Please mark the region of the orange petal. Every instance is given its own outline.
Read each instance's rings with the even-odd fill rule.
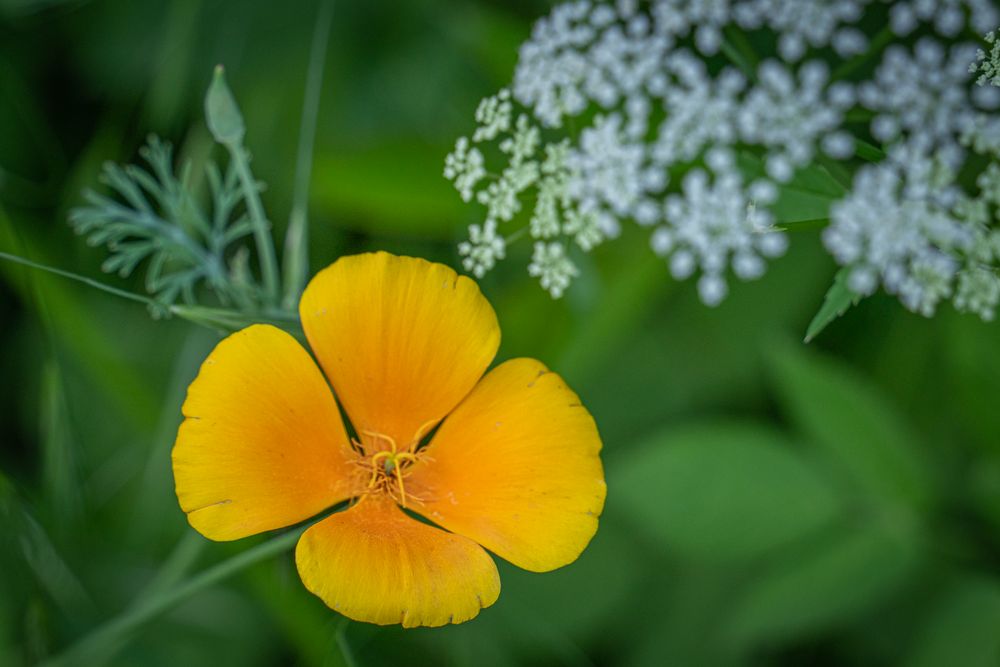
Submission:
[[[354,463],[358,456],[349,445],[344,426],[330,389],[310,355],[289,334],[269,325],[254,325],[223,339],[203,364],[198,376],[189,388],[183,408],[184,417],[173,451],[173,466],[178,499],[192,526],[211,540],[230,540],[296,523],[357,494],[361,468]]]
[[[534,571],[547,571],[574,561],[595,534],[606,493],[600,454],[601,442],[593,419],[561,378],[534,359],[516,359],[504,363],[487,374],[467,398],[448,416],[407,479],[407,491],[413,499],[409,506],[445,528],[474,540],[515,565]]]
[[[304,533],[296,549],[296,563],[304,585],[333,609],[352,619],[384,625],[401,623],[404,627],[436,626],[467,621],[498,599],[500,587],[498,572],[492,559],[482,548],[470,540],[422,523],[406,515],[388,498],[370,495],[346,511],[334,514],[311,527]]]
[[[496,315],[473,281],[440,264],[381,252],[344,257],[317,274],[304,292],[299,310],[307,338],[358,432],[378,433],[393,438],[401,450],[427,431],[469,393],[496,353],[500,336]],[[387,449],[385,442],[373,448]]]

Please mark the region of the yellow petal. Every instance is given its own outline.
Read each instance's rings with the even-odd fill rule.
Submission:
[[[362,486],[363,469],[353,462],[358,456],[349,446],[344,426],[330,389],[310,355],[288,334],[269,325],[254,325],[222,340],[204,363],[189,390],[183,409],[184,417],[173,451],[173,466],[178,499],[192,526],[211,540],[230,540],[296,523],[354,495]]]
[[[495,313],[474,282],[441,264],[381,252],[344,257],[317,274],[304,292],[299,310],[307,338],[358,433],[377,433],[393,438],[401,449],[426,432],[468,394],[496,354],[500,335]],[[388,448],[384,443],[374,448]]]
[[[411,508],[447,529],[474,540],[515,565],[534,571],[547,571],[575,561],[595,533],[607,491],[599,454],[601,442],[592,417],[560,377],[533,359],[514,359],[494,368],[444,422],[405,482]]]
[[[334,610],[352,619],[384,625],[401,623],[404,627],[436,626],[467,621],[495,602],[500,590],[499,576],[494,562],[482,548],[470,540],[422,523],[406,515],[388,498],[370,495],[346,511],[334,514],[308,529],[301,538],[296,550],[296,563],[304,585]]]

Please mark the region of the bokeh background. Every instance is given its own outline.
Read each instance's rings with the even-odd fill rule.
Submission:
[[[503,591],[497,604],[463,626],[408,631],[344,622],[300,585],[289,553],[272,558],[201,592],[127,636],[110,665],[398,665],[999,665],[1000,656],[1000,326],[944,310],[932,320],[909,314],[891,297],[868,298],[806,346],[801,338],[835,272],[816,231],[794,232],[792,250],[758,282],[738,285],[718,309],[701,305],[692,284],[676,284],[649,250],[645,231],[627,227],[622,238],[582,258],[584,274],[563,299],[555,303],[522,271],[531,247],[512,246],[515,256],[481,282],[499,315],[504,337],[499,358],[535,356],[563,375],[595,416],[604,438],[609,497],[599,534],[577,563],[551,574],[530,574],[501,563]],[[33,664],[58,652],[142,596],[245,549],[259,540],[216,545],[192,536],[173,494],[169,455],[185,390],[219,335],[179,319],[153,321],[143,306],[7,262],[0,267],[0,665]],[[256,175],[269,185],[263,198],[281,236],[290,205],[299,119],[316,5],[312,2],[168,2],[0,0],[0,249],[141,292],[141,275],[127,281],[99,273],[104,250],[87,247],[64,222],[106,160],[129,162],[150,131],[174,142],[182,156],[202,160],[214,147],[203,121],[202,98],[215,64],[223,62],[246,119]],[[459,265],[455,247],[480,210],[462,203],[440,172],[456,135],[469,132],[476,103],[510,80],[519,46],[548,2],[378,1],[336,3],[324,81],[310,203],[313,271],[345,253],[381,248]]]

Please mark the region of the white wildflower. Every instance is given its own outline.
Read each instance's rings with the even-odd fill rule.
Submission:
[[[954,300],[955,308],[961,311],[974,313],[985,321],[992,321],[995,317],[996,309],[1000,299],[1000,280],[994,268],[986,268],[974,266],[962,271],[959,275],[957,290]]]
[[[976,56],[976,61],[970,64],[969,73],[974,74],[979,73],[976,83],[980,86],[989,85],[1000,87],[1000,43],[994,30],[986,34],[985,39],[990,46],[990,52],[979,49]]]
[[[745,87],[745,78],[737,71],[727,67],[714,82],[707,75],[705,65],[688,53],[680,52],[672,59],[670,66],[678,79],[677,84],[669,89],[663,102],[666,117],[659,128],[658,135],[651,154],[657,164],[664,166],[694,160],[708,145],[730,145],[736,138],[735,120],[740,103],[739,96]]]
[[[534,277],[538,277],[542,288],[548,291],[553,298],[560,298],[574,277],[578,275],[578,269],[566,255],[565,246],[559,242],[536,242],[531,262],[528,267],[528,274]]]
[[[567,235],[572,237],[582,250],[587,251],[600,244],[605,238],[600,219],[600,212],[593,210],[583,210],[576,208],[567,212],[566,219],[563,225],[562,232]]]
[[[529,118],[523,114],[518,117],[514,134],[500,142],[500,150],[510,155],[510,162],[511,166],[517,167],[535,154],[540,142],[540,134],[539,129],[531,124]]]
[[[958,266],[956,256],[971,249],[973,233],[943,205],[954,197],[941,181],[943,171],[922,146],[910,146],[896,152],[896,158],[882,164],[863,168],[856,177],[852,193],[831,207],[831,224],[823,233],[824,243],[839,264],[852,267],[848,282],[852,290],[868,295],[881,283],[887,291],[898,296],[909,309],[928,316],[932,314],[938,302],[950,295]]]
[[[559,201],[563,194],[564,188],[560,188],[551,178],[545,178],[539,185],[536,203],[529,225],[530,233],[533,238],[542,239],[547,239],[559,234],[561,227],[560,222]]]
[[[651,228],[651,249],[665,259],[677,280],[695,276],[701,301],[714,306],[726,297],[730,273],[743,281],[758,278],[787,247],[788,237],[774,228],[771,209],[791,180],[807,187],[815,175],[802,171],[820,152],[836,160],[879,156],[846,118],[871,112],[871,134],[888,157],[859,169],[852,190],[832,206],[824,243],[837,262],[849,267],[848,285],[862,295],[884,287],[913,311],[930,315],[942,300],[952,299],[957,308],[992,317],[1000,300],[1000,232],[1000,118],[1000,40],[989,32],[986,51],[964,43],[946,47],[932,33],[954,38],[970,27],[984,35],[1000,21],[994,0],[572,0],[559,5],[535,24],[531,37],[522,45],[512,85],[479,104],[472,140],[461,138],[445,162],[445,172],[465,201],[474,199],[485,207],[485,223],[472,226],[460,250],[466,269],[481,276],[507,251],[497,226],[518,219],[536,244],[528,272],[557,298],[579,271],[567,255],[574,246],[585,252],[617,235],[626,219]],[[869,81],[829,80],[829,54],[844,60],[869,51],[869,19],[885,16],[896,34],[927,33],[910,45],[887,45]],[[767,31],[781,60],[765,58],[748,83],[746,45],[732,29]],[[978,172],[973,189],[958,188],[955,176],[967,167],[968,151],[995,161]],[[482,143],[498,148],[502,164],[487,174]],[[735,156],[761,156],[763,176],[747,161]],[[670,183],[670,174],[686,174],[678,183]],[[574,119],[573,132],[561,128]]]
[[[463,258],[463,265],[466,270],[471,272],[479,279],[495,266],[496,262],[505,257],[506,247],[504,239],[497,234],[497,223],[493,220],[488,220],[482,225],[469,225],[469,240],[459,244],[458,249],[460,254]]]
[[[991,0],[898,0],[890,7],[890,26],[897,35],[904,36],[908,35],[916,29],[920,23],[930,23],[939,34],[948,37],[956,37],[965,25],[965,12],[969,12],[971,25],[977,32],[984,33],[997,25],[1000,19],[996,8]]]
[[[513,106],[510,100],[510,90],[505,88],[499,91],[497,95],[483,99],[476,110],[475,119],[479,125],[473,136],[473,141],[478,142],[492,140],[502,133],[509,131],[511,124]]]
[[[748,94],[737,116],[741,137],[748,143],[764,145],[770,149],[765,164],[768,174],[777,181],[786,182],[794,175],[794,169],[806,165],[814,155],[817,142],[825,135],[836,131],[843,119],[843,109],[823,91],[830,75],[827,68],[821,61],[811,61],[800,68],[797,81],[785,66],[773,59],[762,64],[759,69],[759,82]]]
[[[487,207],[487,218],[502,221],[510,221],[521,209],[520,194],[536,182],[538,178],[538,163],[530,161],[517,165],[512,165],[506,168],[499,179],[477,193],[477,200]]]
[[[755,29],[766,25],[779,35],[778,51],[786,61],[793,62],[800,60],[809,48],[822,48],[834,43],[840,56],[863,52],[867,46],[867,41],[860,31],[841,31],[840,26],[854,23],[861,17],[866,0],[743,0],[735,10],[737,22],[745,29]]]
[[[643,144],[628,141],[622,130],[622,117],[615,113],[608,116],[596,118],[593,126],[586,129],[581,133],[579,147],[570,151],[566,162],[572,174],[568,188],[570,197],[588,208],[602,208],[606,206],[619,216],[627,216],[644,193],[643,171],[646,151]]]
[[[462,199],[467,202],[471,201],[475,187],[486,174],[483,156],[479,149],[474,147],[470,148],[468,138],[461,137],[457,140],[455,150],[446,157],[444,175],[447,179],[452,180]]]
[[[882,142],[891,143],[903,134],[926,135],[939,144],[954,144],[954,137],[971,123],[974,116],[967,89],[967,83],[970,76],[968,68],[972,58],[970,45],[958,45],[948,50],[939,42],[930,38],[922,38],[915,46],[912,54],[903,46],[895,45],[887,48],[873,80],[859,86],[859,98],[862,105],[878,114],[872,123],[872,134]]]
[[[699,293],[706,305],[717,305],[727,293],[725,271],[729,265],[740,279],[747,280],[760,277],[766,271],[764,258],[783,255],[787,245],[785,234],[772,230],[772,216],[762,205],[771,204],[771,200],[755,202],[743,186],[742,180],[723,150],[710,158],[721,170],[715,173],[714,182],[707,171],[695,169],[688,173],[682,184],[682,195],[667,196],[664,209],[664,224],[654,232],[650,242],[654,252],[668,259],[671,271],[675,278],[684,280],[700,268]],[[758,194],[768,194],[765,189],[757,187]]]

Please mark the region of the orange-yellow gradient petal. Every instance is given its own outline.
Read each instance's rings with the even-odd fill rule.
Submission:
[[[449,415],[426,449],[426,458],[415,466],[407,481],[407,491],[414,499],[409,506],[444,528],[472,539],[517,566],[534,571],[546,571],[574,562],[595,534],[607,491],[599,454],[601,442],[593,419],[560,377],[533,359],[514,359],[490,371],[468,397]]]
[[[401,449],[428,430],[466,396],[491,362],[499,344],[500,333],[495,313],[474,282],[441,264],[381,252],[344,257],[317,274],[307,287],[300,303],[301,321],[310,344],[358,432],[375,432],[392,437]]]
[[[384,625],[401,623],[404,627],[436,626],[467,621],[498,599],[500,588],[498,572],[492,558],[479,546],[470,540],[422,523],[406,515],[388,497],[368,496],[346,511],[337,513],[307,529],[296,548],[296,562],[303,584],[331,608],[352,619]]]
[[[350,461],[357,456],[350,448],[341,418],[330,389],[312,358],[289,334],[269,325],[255,325],[227,337],[210,354],[190,388],[183,409],[184,418],[172,453],[177,497],[193,528],[213,540],[230,540],[296,523],[356,494],[360,467]]]

